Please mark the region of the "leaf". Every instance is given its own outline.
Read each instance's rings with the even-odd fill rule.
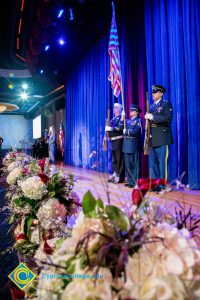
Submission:
[[[89,190],[84,196],[83,198],[82,205],[83,209],[83,213],[86,215],[88,215],[90,212],[95,211],[96,203],[97,202]]]
[[[33,218],[34,217],[30,216],[26,219],[26,223],[28,228],[32,225],[33,219]]]
[[[12,215],[11,215],[8,221],[8,224],[12,224],[15,220],[15,214],[14,214]]]
[[[28,238],[30,239],[30,230],[29,230],[32,224],[34,218],[30,215],[26,218],[24,228],[24,231],[25,233]]]
[[[103,209],[104,207],[103,201],[100,199],[99,198],[96,202],[96,204],[98,207]]]
[[[109,205],[105,207],[105,211],[107,214],[109,218],[114,224],[116,226],[123,231],[127,231],[129,229],[130,225],[129,219],[128,216],[117,207],[115,206]]]

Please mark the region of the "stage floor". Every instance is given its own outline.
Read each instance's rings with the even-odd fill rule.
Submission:
[[[57,169],[61,168],[65,169],[69,172],[75,174],[77,181],[74,190],[78,195],[81,200],[86,192],[90,190],[93,195],[97,198],[102,199],[105,203],[109,203],[116,206],[121,207],[125,211],[130,211],[130,209],[132,204],[131,199],[131,195],[132,189],[125,187],[124,183],[118,184],[108,183],[107,180],[109,178],[109,174],[103,173],[82,168],[75,167],[66,165],[56,165]],[[146,196],[151,201],[158,203],[163,203],[167,206],[176,206],[178,202],[187,209],[192,207],[192,211],[196,213],[200,213],[200,191],[194,191],[190,190],[186,191],[182,190],[174,191],[175,190],[163,194],[159,194],[154,192],[148,192]]]

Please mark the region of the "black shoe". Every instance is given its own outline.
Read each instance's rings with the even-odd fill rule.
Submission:
[[[131,188],[133,188],[135,186],[131,184],[127,184],[126,187]]]
[[[113,178],[109,179],[106,181],[109,182],[114,183],[115,182]]]

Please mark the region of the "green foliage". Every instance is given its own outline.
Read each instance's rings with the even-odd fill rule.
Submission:
[[[84,196],[83,198],[82,205],[83,209],[83,213],[87,216],[90,213],[94,211],[95,211],[96,204],[97,202],[95,198],[93,196],[89,190]]]
[[[56,196],[56,197],[60,196],[66,192],[66,181],[64,180],[60,180],[59,175],[58,173],[54,174],[53,175],[49,181],[48,186],[48,193],[50,197],[52,197]]]
[[[29,215],[26,219],[25,221],[24,230],[25,235],[30,239],[31,237],[31,233],[30,228],[32,224],[34,217],[31,215]]]
[[[82,202],[83,212],[86,217],[95,218],[105,218],[106,214],[108,218],[114,225],[118,230],[126,231],[129,229],[130,225],[129,219],[127,215],[117,207],[115,206],[109,205],[104,207],[104,205],[101,199],[96,200],[89,190],[84,196]]]
[[[31,206],[32,209],[35,209],[36,205],[37,204],[35,200],[21,196],[20,198],[16,198],[15,197],[14,202],[17,207],[24,208],[27,204]]]
[[[14,223],[15,219],[15,214],[11,215],[8,221],[8,224],[10,224]]]
[[[128,216],[117,207],[115,206],[109,205],[105,207],[105,211],[109,218],[114,224],[117,227],[121,230],[123,231],[127,231],[129,229],[130,225],[130,224]]]
[[[22,241],[18,241],[14,244],[14,248],[18,251],[19,251],[20,254],[25,257],[29,257],[34,256],[35,253],[39,246],[39,245],[36,244],[31,242],[28,240],[20,240]]]

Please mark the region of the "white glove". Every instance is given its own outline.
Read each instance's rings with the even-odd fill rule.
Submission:
[[[122,117],[126,117],[124,116],[126,115],[124,109],[121,114]]]
[[[125,136],[126,132],[126,129],[123,129],[123,133]]]
[[[108,126],[105,126],[105,131],[108,132],[112,131],[112,127]]]
[[[144,117],[146,118],[144,119],[147,119],[151,121],[152,119],[153,121],[153,115],[150,113],[146,113]]]

